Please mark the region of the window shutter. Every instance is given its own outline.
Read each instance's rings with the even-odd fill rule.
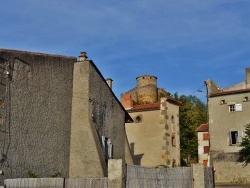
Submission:
[[[102,144],[102,148],[104,156],[108,155],[107,154],[107,153],[106,150],[107,152],[106,141],[106,137],[105,136],[101,136]]]
[[[209,146],[204,146],[204,153],[209,153]]]
[[[235,104],[235,111],[242,111],[242,104]]]
[[[231,131],[229,131],[229,136],[227,140],[228,144],[229,145],[233,144],[232,143]]]
[[[243,133],[243,131],[238,131],[238,134],[237,143],[240,144],[242,143]]]
[[[209,134],[207,133],[203,133],[203,140],[209,140]]]

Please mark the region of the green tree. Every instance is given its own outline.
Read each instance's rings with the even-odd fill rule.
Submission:
[[[245,125],[245,136],[242,140],[241,144],[239,145],[242,147],[240,151],[239,150],[239,155],[238,162],[243,162],[244,167],[245,166],[249,164],[247,163],[250,163],[250,123]]]
[[[198,161],[198,142],[196,130],[200,125],[207,122],[207,111],[206,104],[205,104],[199,99],[196,96],[190,95],[189,96],[181,95],[180,98],[176,92],[173,96],[173,97],[181,102],[179,113],[180,136],[180,138],[181,158],[185,160],[188,163],[194,163]]]

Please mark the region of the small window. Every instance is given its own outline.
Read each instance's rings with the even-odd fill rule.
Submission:
[[[229,105],[229,112],[234,112],[235,110],[235,104],[231,105]]]
[[[204,146],[204,153],[209,153],[209,146]]]
[[[230,131],[229,134],[229,143],[230,145],[234,145],[241,144],[243,136],[243,131]]]
[[[175,134],[172,134],[171,140],[173,148],[174,147],[176,147],[176,139]]]
[[[225,100],[221,100],[220,102],[221,106],[222,104],[226,104],[226,101]]]
[[[175,119],[173,115],[171,117],[171,122],[174,123],[175,123]]]
[[[248,97],[244,97],[244,100],[242,101],[247,102],[249,101],[249,98]]]
[[[174,158],[172,161],[172,167],[176,167],[176,160]]]
[[[142,116],[141,115],[137,115],[134,120],[134,122],[138,123],[142,122]]]
[[[235,111],[239,112],[242,111],[242,104],[233,104],[229,105],[229,112],[234,112]]]
[[[203,160],[203,166],[206,167],[208,162],[208,160]]]
[[[209,134],[207,133],[203,133],[203,140],[209,140]]]

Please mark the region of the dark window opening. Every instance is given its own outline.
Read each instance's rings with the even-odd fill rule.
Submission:
[[[230,134],[231,140],[231,144],[237,144],[238,135],[238,131],[231,131]]]
[[[231,105],[229,105],[229,112],[234,112],[235,110],[235,104]]]

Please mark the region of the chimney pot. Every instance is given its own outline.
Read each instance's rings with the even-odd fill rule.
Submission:
[[[80,61],[86,61],[88,57],[87,58],[87,53],[85,52],[80,52],[80,56],[79,57]]]
[[[112,81],[114,81],[110,78],[108,78],[107,77],[106,82],[111,89],[112,89]]]

